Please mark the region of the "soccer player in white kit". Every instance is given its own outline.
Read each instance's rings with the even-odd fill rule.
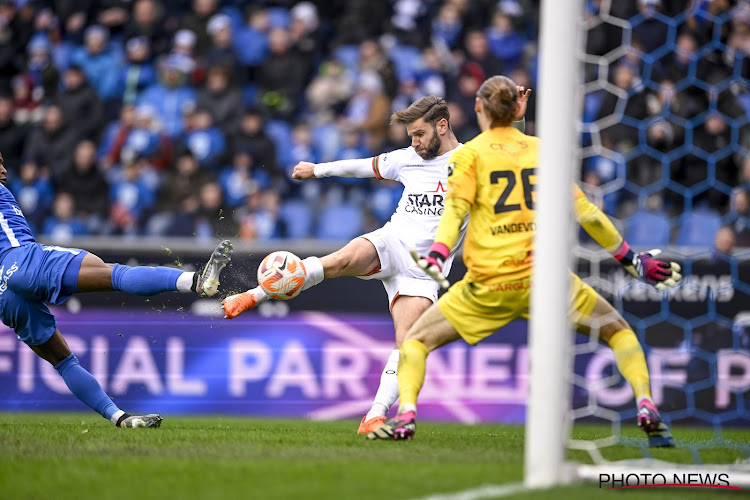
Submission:
[[[411,139],[411,146],[366,159],[345,160],[316,164],[301,161],[293,169],[293,179],[304,180],[331,176],[388,179],[401,182],[405,188],[396,210],[389,221],[382,228],[354,239],[338,251],[323,257],[308,257],[302,261],[307,272],[303,290],[319,284],[323,279],[347,276],[381,280],[387,293],[395,330],[395,346],[382,373],[379,387],[369,412],[363,417],[357,433],[368,433],[381,427],[390,408],[398,398],[397,371],[400,345],[410,327],[424,311],[437,301],[439,284],[422,272],[410,255],[410,248],[422,255],[426,254],[435,237],[443,206],[449,169],[448,160],[452,152],[461,146],[451,129],[449,111],[445,100],[437,96],[426,96],[392,115],[390,122],[404,124]],[[227,318],[233,318],[267,300],[267,296],[259,286],[246,292],[228,297],[222,303]],[[455,253],[463,241],[463,234],[443,266],[445,275],[449,272]],[[519,87],[519,100],[523,99],[524,107],[515,120],[523,120],[528,92]]]

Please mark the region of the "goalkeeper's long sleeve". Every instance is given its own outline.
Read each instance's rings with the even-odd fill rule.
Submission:
[[[364,178],[375,177],[375,172],[372,167],[373,163],[373,158],[360,159],[342,160],[332,162],[320,163],[316,164],[314,168],[314,174],[316,178],[337,176],[338,177],[351,177]]]
[[[595,241],[609,252],[614,254],[622,246],[623,238],[607,216],[596,206],[588,200],[583,192],[576,185],[574,188],[574,207],[575,215],[578,221],[584,229]]]
[[[455,197],[448,197],[445,202],[443,213],[440,219],[435,242],[444,244],[448,249],[453,249],[458,241],[461,233],[461,229],[467,214],[470,209],[471,205],[466,199]]]

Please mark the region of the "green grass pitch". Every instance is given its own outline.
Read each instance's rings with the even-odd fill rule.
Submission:
[[[420,422],[415,440],[408,442],[369,442],[354,433],[357,421],[323,422],[217,417],[209,418],[177,417],[165,419],[162,429],[117,429],[95,414],[50,414],[0,413],[0,498],[9,499],[188,499],[406,499],[457,492],[485,485],[519,482],[522,477],[523,449],[523,428],[519,426],[484,425],[473,426]],[[630,498],[705,499],[706,495],[738,498],[747,492],[707,491],[703,488],[610,491],[588,484],[522,494],[510,498],[610,498],[614,495]],[[703,453],[704,460],[731,463],[742,455],[732,448],[717,448]],[[675,436],[685,444],[711,438],[710,430],[675,430]],[[687,450],[654,450],[654,457],[672,461],[691,462]],[[620,446],[608,450],[604,455],[611,459],[639,456],[639,450]],[[606,429],[595,426],[576,427],[578,437],[604,437]],[[741,443],[750,441],[749,430],[726,431],[724,438]],[[626,434],[639,439],[638,429],[627,429]]]

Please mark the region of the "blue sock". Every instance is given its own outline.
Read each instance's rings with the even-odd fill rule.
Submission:
[[[137,295],[149,296],[168,291],[177,291],[177,278],[184,272],[178,269],[163,267],[149,267],[143,266],[131,267],[118,264],[114,264],[111,277],[112,284],[114,289]]]
[[[70,391],[81,401],[106,418],[111,419],[114,414],[120,410],[103,390],[96,379],[86,370],[81,366],[75,354],[71,354],[54,367],[61,375]]]

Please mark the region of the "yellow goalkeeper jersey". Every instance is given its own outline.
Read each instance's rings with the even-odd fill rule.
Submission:
[[[526,135],[512,127],[498,127],[485,131],[453,153],[449,161],[449,172],[447,198],[459,198],[471,203],[469,222],[464,245],[464,261],[468,269],[465,279],[490,285],[525,278],[531,276],[533,261],[533,239],[536,228],[534,207],[535,195],[534,188],[539,146],[538,138]]]

